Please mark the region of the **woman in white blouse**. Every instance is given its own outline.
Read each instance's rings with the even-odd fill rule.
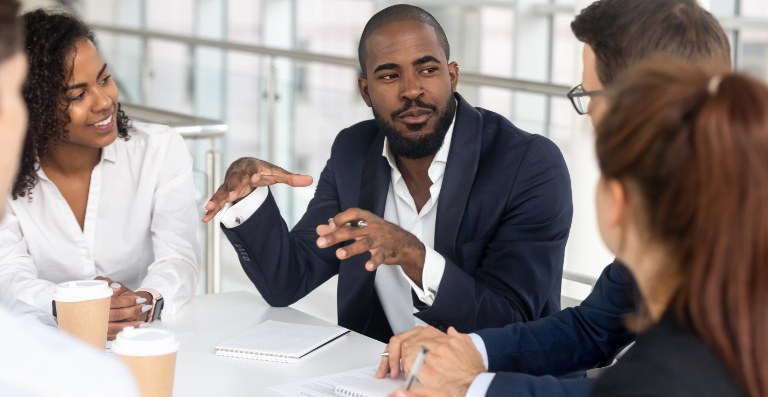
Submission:
[[[192,178],[192,159],[180,135],[168,127],[130,121],[120,109],[118,102],[119,92],[94,44],[94,35],[85,24],[71,15],[40,10],[25,14],[26,44],[30,65],[27,84],[23,92],[29,111],[29,125],[19,172],[7,203],[8,211],[0,223],[0,301],[17,313],[34,313],[41,322],[54,324],[55,309],[52,305],[52,295],[57,283],[81,279],[106,278],[115,289],[110,315],[109,338],[127,326],[145,326],[162,298],[162,315],[172,315],[194,294],[198,283],[199,246],[196,239],[197,213],[194,202],[195,190]]]

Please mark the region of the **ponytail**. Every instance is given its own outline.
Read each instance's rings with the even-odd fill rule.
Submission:
[[[683,281],[675,303],[678,318],[720,356],[737,377],[750,397],[768,396],[768,87],[763,83],[742,74],[713,75],[688,67],[645,64],[627,73],[611,92],[612,108],[597,128],[596,148],[599,165],[605,177],[637,185],[645,215],[645,226],[650,238],[665,245],[678,265]]]

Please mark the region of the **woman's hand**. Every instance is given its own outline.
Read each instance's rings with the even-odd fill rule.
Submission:
[[[95,280],[104,280],[108,282],[113,291],[110,304],[110,310],[108,328],[108,340],[114,340],[117,334],[127,327],[132,326],[136,328],[150,326],[146,323],[147,313],[152,307],[151,303],[147,304],[152,299],[150,294],[144,291],[134,292],[122,284],[105,277],[96,277]]]

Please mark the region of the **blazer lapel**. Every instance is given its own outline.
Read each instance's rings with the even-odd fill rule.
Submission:
[[[482,117],[478,111],[469,104],[457,93],[458,105],[452,140],[438,203],[435,236],[435,250],[456,264],[455,246],[458,232],[479,163],[483,125]]]
[[[378,301],[374,298],[374,288],[375,272],[370,272],[365,269],[365,264],[370,258],[370,254],[366,253],[341,261],[339,273],[339,285],[337,301],[339,306],[339,324],[361,333],[365,332]],[[362,172],[360,195],[358,204],[359,208],[370,211],[383,219],[391,174],[391,170],[387,161],[382,155],[384,142],[384,134],[380,132],[373,140],[369,148]]]

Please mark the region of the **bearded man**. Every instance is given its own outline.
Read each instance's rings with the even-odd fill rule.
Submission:
[[[338,325],[387,343],[393,335],[426,323],[442,330],[452,326],[462,333],[540,318],[559,311],[564,251],[573,215],[569,174],[560,150],[545,137],[526,133],[498,114],[469,105],[456,91],[460,67],[450,60],[450,49],[445,33],[433,16],[416,6],[394,5],[379,12],[369,20],[360,39],[359,56],[362,73],[358,83],[363,100],[373,109],[374,120],[364,121],[339,132],[314,196],[301,220],[289,231],[267,186],[277,183],[308,187],[312,177],[293,174],[259,159],[243,158],[230,165],[225,182],[206,206],[205,223],[218,214],[224,232],[238,253],[243,269],[269,304],[284,307],[295,302],[338,273]]]

